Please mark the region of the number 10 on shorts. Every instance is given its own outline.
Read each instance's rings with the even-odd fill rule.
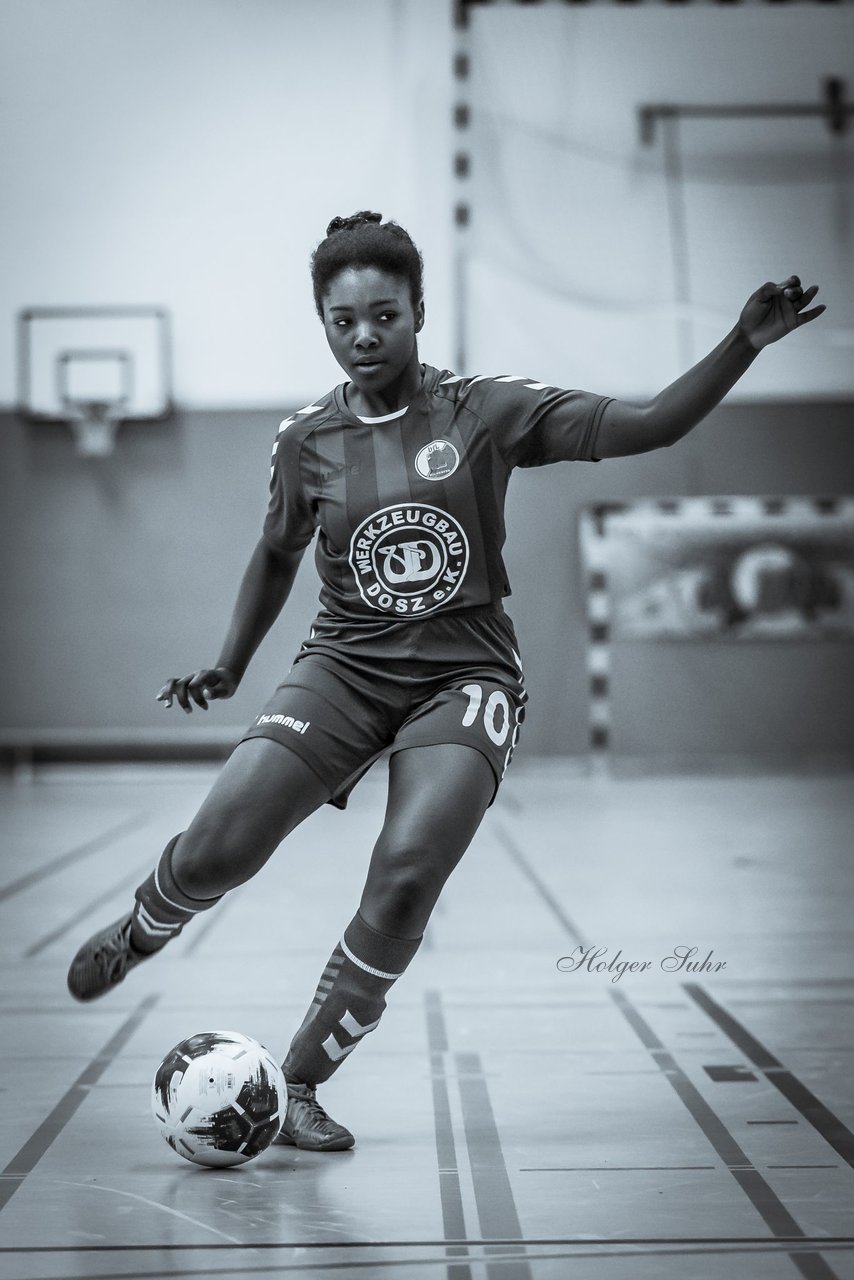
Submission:
[[[462,722],[463,728],[474,725],[482,711],[483,726],[489,738],[496,746],[504,745],[510,731],[511,721],[511,711],[509,701],[503,690],[495,689],[489,696],[484,705],[482,685],[475,683],[462,686],[462,691],[468,698],[468,704]]]

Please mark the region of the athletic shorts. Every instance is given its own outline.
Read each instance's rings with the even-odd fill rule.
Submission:
[[[242,739],[271,738],[299,754],[331,790],[330,804],[345,809],[351,790],[380,755],[411,747],[452,743],[475,747],[490,762],[498,788],[518,740],[526,696],[513,625],[501,606],[493,604],[414,622],[379,619],[345,619],[324,611],[317,618],[291,669]]]

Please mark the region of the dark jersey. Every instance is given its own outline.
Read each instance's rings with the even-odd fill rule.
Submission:
[[[403,415],[363,422],[346,405],[343,383],[320,401],[299,410],[281,424],[273,452],[270,502],[263,535],[273,548],[292,553],[306,547],[317,531],[316,563],[322,584],[320,603],[332,613],[353,617],[416,619],[441,610],[468,608],[494,602],[511,593],[501,553],[505,538],[504,503],[511,470],[562,461],[595,460],[596,433],[608,398],[576,390],[562,390],[518,376],[464,377],[425,365],[422,385]]]

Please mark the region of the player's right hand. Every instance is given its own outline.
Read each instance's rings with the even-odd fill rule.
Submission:
[[[170,678],[156,696],[169,709],[175,699],[185,712],[192,713],[192,702],[202,709],[207,709],[209,701],[231,697],[237,689],[239,682],[238,677],[227,667],[218,667],[210,669],[203,669],[183,678]]]

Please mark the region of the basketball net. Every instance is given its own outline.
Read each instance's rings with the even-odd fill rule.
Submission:
[[[119,401],[79,401],[68,405],[69,414],[68,421],[71,429],[76,450],[80,457],[99,458],[110,456],[114,452],[116,431],[120,420],[118,413]]]

